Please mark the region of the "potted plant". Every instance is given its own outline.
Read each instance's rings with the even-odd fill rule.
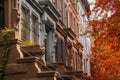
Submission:
[[[36,43],[28,41],[24,41],[21,45],[21,49],[23,52],[25,57],[26,56],[31,56],[29,55],[34,56],[40,56],[44,54],[45,48],[40,46],[41,45],[37,45]]]

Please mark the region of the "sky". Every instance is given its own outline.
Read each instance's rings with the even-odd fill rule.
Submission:
[[[92,10],[94,6],[92,3],[96,2],[94,1],[96,0],[88,0],[88,1],[91,5],[90,6],[91,11]]]
[[[95,1],[96,0],[88,0],[89,3],[91,3]]]

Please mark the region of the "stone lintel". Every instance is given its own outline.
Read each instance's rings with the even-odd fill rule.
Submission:
[[[70,28],[63,28],[67,33],[67,34],[73,41],[76,37],[76,35],[74,31]]]

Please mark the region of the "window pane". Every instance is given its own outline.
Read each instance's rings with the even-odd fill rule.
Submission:
[[[21,22],[21,36],[23,40],[29,40],[30,32],[30,28],[29,24],[30,24],[29,20],[30,20],[29,12],[27,10],[23,9],[22,8],[22,12],[21,17],[22,15]]]
[[[39,39],[39,27],[38,29],[39,25],[37,16],[33,15],[32,16],[32,38],[34,42],[38,43]]]

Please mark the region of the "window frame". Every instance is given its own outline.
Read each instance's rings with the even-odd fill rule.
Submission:
[[[23,38],[22,36],[22,29],[23,27],[21,25],[21,38],[23,40],[30,40],[30,34],[28,36],[27,32],[30,33],[30,14],[30,10],[25,3],[22,2],[21,9],[21,15],[24,11],[25,14],[27,14],[27,21],[25,18],[24,20],[22,16],[21,19],[21,24],[22,25],[28,30],[25,30],[25,33]],[[23,20],[23,24],[22,22]],[[25,21],[26,21],[26,22],[25,23]],[[28,23],[29,23],[29,24],[28,25]]]
[[[34,42],[38,43],[39,41],[39,24],[38,19],[39,21],[38,15],[34,12],[32,12],[31,15],[31,21],[32,25],[31,26],[32,34],[32,38],[33,42]],[[34,25],[36,26],[34,27],[33,26],[33,20],[35,23]],[[34,21],[33,19],[34,17]],[[34,28],[34,30],[32,29]],[[34,34],[34,38],[33,36]],[[36,23],[36,22],[37,22],[38,23]],[[36,30],[36,28],[37,28],[37,29]],[[37,38],[37,39],[36,40],[36,38]]]

